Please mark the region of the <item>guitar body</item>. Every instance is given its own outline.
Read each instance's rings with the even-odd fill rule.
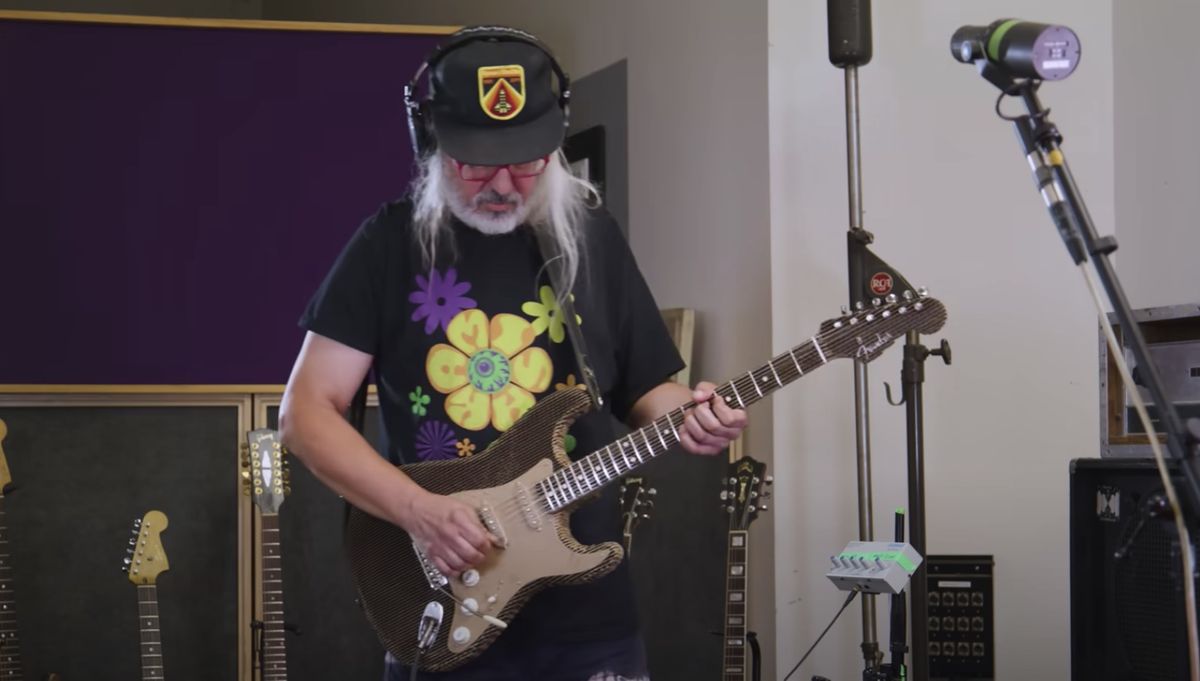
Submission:
[[[478,581],[469,587],[462,578],[451,578],[447,586],[458,602],[431,587],[410,536],[399,527],[351,507],[346,528],[347,546],[362,607],[385,647],[400,660],[411,665],[416,655],[417,627],[429,601],[441,602],[445,614],[436,639],[421,655],[418,666],[427,671],[452,670],[477,656],[502,633],[502,629],[463,609],[458,603],[473,602],[480,612],[508,623],[532,596],[547,586],[586,583],[613,571],[624,555],[616,541],[584,546],[569,531],[569,510],[550,513],[522,502],[531,497],[536,483],[570,462],[562,445],[569,425],[592,404],[583,390],[563,390],[542,399],[483,453],[459,460],[425,462],[402,466],[402,470],[424,489],[460,499],[480,510],[485,525],[506,542],[506,549],[493,551],[487,562],[477,567]]]

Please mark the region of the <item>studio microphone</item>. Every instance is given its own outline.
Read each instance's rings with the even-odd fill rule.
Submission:
[[[419,624],[417,636],[418,650],[425,650],[436,640],[443,618],[444,610],[442,604],[437,601],[430,601],[426,606]]]
[[[1080,57],[1080,40],[1070,28],[1064,26],[1027,22],[1014,19],[1002,19],[985,26],[964,26],[955,31],[951,40],[951,52],[958,61],[965,63],[985,63],[999,70],[1010,78],[1023,78],[1045,80],[1060,80],[1069,76],[1077,67]]]
[[[872,59],[871,0],[827,0],[829,58],[832,64],[840,68],[865,65]]]

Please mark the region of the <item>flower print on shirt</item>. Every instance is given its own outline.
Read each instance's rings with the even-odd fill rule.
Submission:
[[[422,424],[417,433],[415,450],[418,458],[425,461],[457,458],[457,438],[450,426],[439,420],[427,420]]]
[[[540,334],[548,330],[550,338],[554,343],[562,343],[565,338],[565,324],[562,311],[551,287],[543,284],[539,292],[540,302],[534,301],[528,301],[523,304],[521,309],[526,314],[534,318],[532,325],[535,334]],[[576,323],[582,325],[581,317],[576,313]],[[574,300],[573,293],[570,300]]]
[[[417,290],[410,294],[408,300],[417,305],[411,317],[412,321],[419,321],[425,319],[425,334],[431,334],[440,326],[444,331],[451,319],[463,309],[475,307],[477,303],[474,299],[464,296],[471,288],[471,284],[464,281],[458,282],[456,268],[450,267],[443,276],[436,268],[432,268],[427,279],[425,275],[416,275]]]
[[[444,410],[454,424],[471,431],[480,431],[489,425],[501,432],[507,431],[535,402],[534,393],[543,392],[550,386],[553,364],[546,350],[532,345],[536,335],[530,322],[516,315],[501,313],[489,319],[482,310],[468,309],[457,314],[448,325],[446,333],[449,344],[439,343],[430,348],[426,361],[426,374],[433,388],[446,396]]]
[[[431,395],[424,393],[421,386],[417,386],[414,390],[407,395],[412,403],[412,414],[419,416],[425,416],[427,413],[427,406],[431,401]]]

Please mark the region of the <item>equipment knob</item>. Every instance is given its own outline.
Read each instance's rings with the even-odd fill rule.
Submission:
[[[467,598],[463,600],[462,606],[463,604],[462,611],[466,614],[478,614],[478,602],[473,598]]]
[[[461,579],[465,586],[473,587],[478,584],[480,577],[479,572],[474,569],[470,569],[462,573]]]
[[[465,644],[471,639],[470,631],[467,627],[461,626],[454,629],[452,637],[456,644]]]

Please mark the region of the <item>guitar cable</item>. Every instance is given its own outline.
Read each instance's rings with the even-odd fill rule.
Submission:
[[[787,681],[800,667],[813,651],[840,616],[851,603],[858,594],[858,591],[851,591],[842,605],[832,619],[809,649],[783,679],[783,681]]]

